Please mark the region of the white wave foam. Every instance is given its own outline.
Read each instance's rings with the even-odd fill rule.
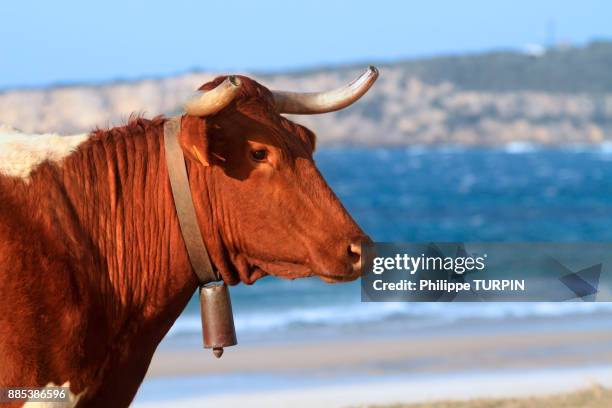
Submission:
[[[334,305],[325,307],[295,308],[282,311],[271,310],[236,314],[235,323],[237,331],[255,333],[288,328],[292,326],[338,326],[378,322],[392,319],[403,320],[408,324],[426,321],[428,325],[442,325],[466,319],[482,319],[486,320],[510,318],[545,317],[557,317],[567,315],[581,315],[599,312],[612,312],[612,303],[583,303],[577,302],[557,303],[401,303],[361,303]],[[169,336],[197,334],[201,331],[201,322],[199,316],[191,314],[182,314],[170,331]]]
[[[538,150],[538,146],[532,143],[528,142],[519,141],[515,141],[507,144],[504,148],[504,152],[511,154],[519,154],[530,153]]]
[[[612,141],[605,141],[599,144],[599,152],[603,154],[612,154]]]

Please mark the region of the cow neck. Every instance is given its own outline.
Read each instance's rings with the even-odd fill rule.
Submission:
[[[14,221],[24,231],[24,252],[22,260],[30,272],[21,277],[23,285],[31,295],[23,300],[40,306],[45,322],[57,322],[49,333],[45,332],[39,345],[43,349],[55,341],[53,367],[50,359],[44,383],[70,381],[75,393],[104,382],[104,393],[114,399],[123,391],[128,403],[145,373],[150,359],[158,344],[192,297],[198,283],[189,263],[172,200],[163,147],[163,118],[152,120],[136,119],[126,126],[96,132],[60,163],[44,162],[33,172],[29,184],[10,178],[0,178],[0,188],[8,203],[15,208]]]
[[[164,122],[164,144],[166,161],[173,199],[175,206],[181,233],[193,270],[202,286],[211,282],[220,280],[213,270],[207,250],[203,240],[196,214],[186,168],[184,155],[178,139],[181,127],[181,117],[174,117]]]

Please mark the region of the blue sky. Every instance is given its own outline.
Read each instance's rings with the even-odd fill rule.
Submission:
[[[547,43],[553,30],[556,40],[582,44],[592,39],[612,37],[612,2],[600,1],[531,0],[497,1],[464,0],[460,1],[423,0],[419,1],[335,1],[331,0],[287,1],[266,0],[248,1],[197,1],[177,0],[170,2],[111,0],[97,2],[56,0],[42,1],[19,0],[0,4],[0,88],[132,78],[173,74],[195,68],[229,71],[259,70],[267,71],[351,62],[367,62],[419,56],[480,51],[498,48],[519,48],[529,43]]]

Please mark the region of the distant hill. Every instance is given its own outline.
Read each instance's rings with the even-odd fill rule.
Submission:
[[[511,51],[440,57],[381,64],[381,77],[372,90],[360,101],[351,108],[332,114],[293,118],[311,127],[319,136],[320,144],[437,144],[496,145],[522,141],[554,145],[573,143],[598,143],[612,139],[612,42],[598,41],[583,47],[549,49],[537,56]],[[0,93],[0,122],[28,131],[78,132],[98,127],[107,127],[125,122],[131,113],[143,113],[147,116],[178,113],[183,101],[200,85],[214,77],[215,73],[194,72],[167,78],[89,85],[62,86],[39,89],[7,90]],[[363,69],[364,64],[332,67],[274,75],[259,74],[251,75],[267,86],[275,89],[314,90],[329,89],[343,84]]]
[[[392,66],[403,68],[408,75],[417,77],[429,84],[444,82],[451,82],[458,88],[464,90],[503,92],[514,91],[539,91],[557,93],[612,93],[612,42],[597,41],[580,48],[559,47],[547,50],[540,56],[534,56],[526,53],[510,52],[493,52],[476,55],[442,57],[398,63]]]

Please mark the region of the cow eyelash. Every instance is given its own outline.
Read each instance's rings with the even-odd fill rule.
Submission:
[[[251,156],[254,161],[258,162],[262,162],[266,161],[268,155],[268,151],[265,149],[257,149],[251,151]]]

